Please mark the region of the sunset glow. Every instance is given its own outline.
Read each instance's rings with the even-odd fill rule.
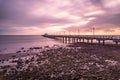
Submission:
[[[60,33],[64,32],[68,35],[71,31],[71,34],[81,34],[92,35],[92,29],[94,26],[96,33],[96,35],[120,35],[120,0],[0,0],[0,34],[3,35],[40,35],[46,33],[52,34],[58,32],[56,33]],[[78,33],[78,31],[79,29],[80,33]]]

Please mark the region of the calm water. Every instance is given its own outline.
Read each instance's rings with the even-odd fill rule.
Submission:
[[[7,53],[13,53],[19,50],[20,48],[21,50],[21,47],[27,48],[34,47],[39,47],[37,46],[41,47],[49,45],[50,46],[51,46],[55,44],[58,44],[62,45],[63,44],[55,40],[51,39],[36,35],[28,35],[30,36],[26,35],[18,35],[20,36],[16,35],[18,36],[14,35],[16,36],[11,35],[13,36],[9,35],[10,36],[6,35],[2,36],[4,35],[0,36],[0,54]]]

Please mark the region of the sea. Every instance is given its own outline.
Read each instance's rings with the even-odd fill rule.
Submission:
[[[0,35],[0,54],[12,53],[10,54],[14,53],[24,47],[26,49],[32,47],[42,47],[47,46],[60,45],[64,45],[62,42],[52,39],[44,37],[40,35]]]

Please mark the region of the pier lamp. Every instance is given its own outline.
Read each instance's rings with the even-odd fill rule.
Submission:
[[[93,26],[93,35],[95,35],[95,28]]]

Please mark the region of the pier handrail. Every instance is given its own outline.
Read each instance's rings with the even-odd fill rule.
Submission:
[[[74,37],[79,38],[87,38],[100,39],[113,40],[120,40],[120,35],[44,35],[42,36],[51,37],[67,37],[76,38]]]

